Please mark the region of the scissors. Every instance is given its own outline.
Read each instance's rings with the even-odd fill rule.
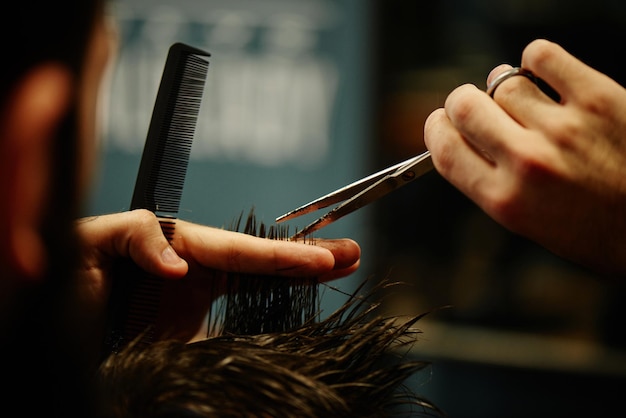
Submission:
[[[310,202],[276,218],[277,223],[298,217],[340,202],[342,203],[295,234],[292,238],[303,237],[332,223],[344,216],[368,204],[373,202],[415,180],[433,169],[433,165],[430,152],[427,151],[419,155],[375,173]],[[534,83],[545,93],[554,100],[558,102],[560,98],[557,92],[530,71],[520,67],[514,67],[502,73],[489,84],[486,91],[489,96],[493,98],[496,88],[506,80],[515,76],[525,76]]]
[[[298,217],[340,202],[342,203],[292,236],[291,239],[303,237],[332,223],[344,216],[353,212],[377,200],[391,192],[400,188],[420,177],[433,169],[430,151],[421,154],[382,170],[310,202],[276,218],[277,223]]]

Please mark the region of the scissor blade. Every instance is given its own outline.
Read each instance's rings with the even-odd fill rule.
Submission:
[[[377,200],[395,190],[413,181],[431,170],[433,166],[429,151],[411,159],[394,172],[382,178],[362,191],[316,220],[291,237],[294,238],[300,238],[310,234],[363,207]]]
[[[292,238],[299,238],[310,234],[361,208],[385,195],[399,187],[397,184],[398,180],[394,177],[385,177],[335,208],[305,227],[305,228],[295,234]]]
[[[422,156],[416,156],[379,171],[314,200],[291,211],[276,218],[276,222],[278,223],[304,215],[343,201],[353,197],[361,191],[367,188],[385,176],[416,160]]]

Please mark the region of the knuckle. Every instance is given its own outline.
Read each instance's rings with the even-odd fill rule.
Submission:
[[[520,188],[513,186],[509,186],[509,187],[494,191],[488,198],[486,202],[486,212],[490,214],[495,220],[510,229],[515,229],[515,226],[519,224],[522,217],[522,213],[520,203]]]
[[[477,90],[472,86],[466,85],[458,88],[451,94],[446,102],[446,109],[449,114],[451,119],[456,121],[460,124],[465,124],[467,121],[472,119],[477,108],[475,105],[475,93]]]
[[[135,240],[139,237],[142,241],[154,237],[161,237],[163,233],[158,219],[154,213],[146,209],[136,209],[131,212],[130,224],[127,232],[130,234],[130,239]]]
[[[526,67],[535,68],[543,67],[543,63],[552,60],[557,51],[557,45],[544,39],[539,39],[533,41],[527,45],[522,54],[522,62],[524,62]]]
[[[133,219],[132,223],[140,227],[147,227],[152,226],[156,223],[159,223],[154,213],[146,209],[136,209],[132,211]]]
[[[586,91],[584,95],[581,94],[577,99],[578,105],[585,111],[592,114],[601,116],[613,113],[615,106],[612,96],[613,91],[608,89],[608,91],[598,87],[592,90]]]
[[[453,149],[451,144],[447,142],[441,142],[437,148],[437,152],[432,154],[432,157],[435,161],[437,168],[437,170],[443,174],[450,173],[453,169],[454,163],[455,161]]]
[[[429,115],[425,121],[424,126],[424,130],[425,140],[431,139],[431,134],[434,134],[437,130],[445,116],[445,112],[443,108],[438,108]]]
[[[583,135],[586,128],[584,123],[579,117],[564,117],[559,120],[551,122],[548,121],[545,127],[545,131],[553,143],[560,148],[568,149],[572,148],[579,138]]]
[[[526,223],[526,218],[532,209],[528,204],[529,193],[538,185],[545,184],[549,178],[554,176],[553,168],[549,162],[550,158],[539,153],[527,151],[521,151],[516,154],[514,162],[511,167],[512,171],[508,177],[508,181],[498,183],[498,186],[492,188],[490,192],[485,198],[485,209],[494,219],[513,231],[520,232]]]
[[[526,185],[531,185],[543,181],[551,170],[550,156],[545,156],[536,149],[521,148],[516,151],[515,163],[513,166],[515,181],[512,188],[512,195],[516,197],[520,194],[520,190]]]

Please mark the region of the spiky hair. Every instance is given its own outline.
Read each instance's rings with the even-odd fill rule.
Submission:
[[[255,291],[269,282],[267,277],[237,275],[238,286],[233,286],[227,297],[228,303],[238,305],[236,310],[222,310],[221,334],[191,343],[174,340],[159,341],[147,346],[131,343],[119,353],[112,355],[102,364],[98,374],[102,397],[102,416],[109,418],[134,418],[207,417],[216,418],[271,417],[298,418],[321,417],[370,417],[444,415],[437,407],[407,388],[404,383],[408,377],[428,367],[428,362],[409,360],[406,353],[421,332],[414,325],[423,315],[401,321],[395,317],[384,317],[377,313],[379,303],[374,301],[377,292],[390,286],[399,284],[383,280],[364,292],[366,282],[353,292],[340,308],[323,320],[312,314],[311,305],[317,303],[317,293],[307,293],[307,298],[298,298],[296,294],[306,288],[317,288],[317,282],[290,289],[281,289],[289,296],[279,303],[282,314],[297,319],[293,321],[276,321],[276,315],[267,315],[268,307],[276,304],[274,289],[266,303],[260,303]],[[256,318],[249,321],[234,321],[232,315]],[[246,296],[240,293],[242,280],[246,282]],[[290,282],[276,277],[276,284]],[[302,308],[309,310],[307,315],[302,315]],[[250,332],[250,321],[254,326],[255,332]]]

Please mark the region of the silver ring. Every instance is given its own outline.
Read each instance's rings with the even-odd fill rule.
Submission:
[[[488,86],[486,91],[489,96],[493,98],[496,88],[502,83],[506,80],[512,77],[517,76],[524,76],[531,80],[533,83],[537,84],[537,78],[532,72],[521,67],[515,67],[498,75]]]

